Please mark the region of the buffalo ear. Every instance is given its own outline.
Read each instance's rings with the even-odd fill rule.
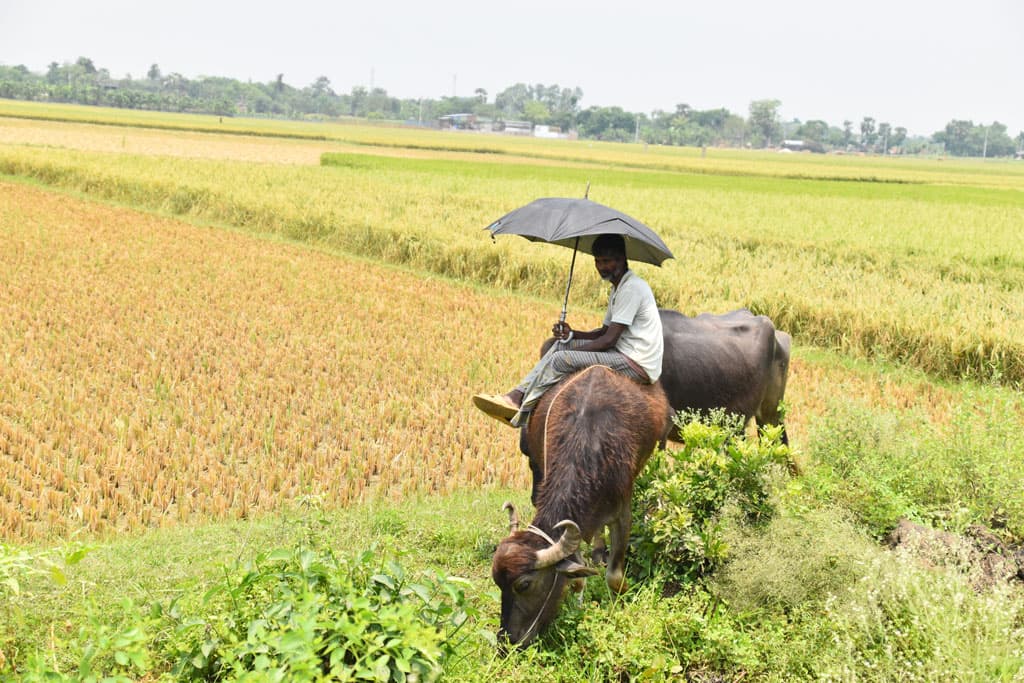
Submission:
[[[557,572],[571,578],[585,578],[597,575],[601,573],[599,569],[586,566],[567,558],[558,563],[555,567]]]

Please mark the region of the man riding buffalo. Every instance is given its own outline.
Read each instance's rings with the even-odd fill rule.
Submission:
[[[565,321],[556,323],[552,330],[557,341],[517,386],[503,395],[479,394],[473,397],[474,404],[489,416],[513,427],[522,426],[541,396],[562,379],[589,366],[604,365],[640,383],[653,384],[661,376],[664,347],[662,323],[650,286],[628,267],[624,237],[617,234],[603,234],[595,240],[592,251],[596,268],[601,278],[612,284],[606,313],[601,327],[590,331],[573,330]]]

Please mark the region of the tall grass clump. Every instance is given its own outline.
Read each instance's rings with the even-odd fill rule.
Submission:
[[[759,529],[731,526],[725,534],[731,549],[729,560],[711,577],[708,589],[738,615],[755,640],[760,664],[773,680],[890,681],[1012,681],[1024,674],[1024,648],[1020,645],[1024,627],[1024,596],[1019,587],[1004,584],[981,591],[974,588],[969,570],[935,569],[909,554],[895,554],[882,549],[844,511],[825,508],[799,510],[792,506]]]
[[[974,591],[966,577],[954,572],[939,572],[916,565],[912,558],[878,555],[865,570],[863,579],[846,591],[825,602],[821,626],[828,625],[828,636],[821,638],[814,667],[819,678],[831,680],[893,681],[1017,681],[1024,677],[1024,599],[1019,588],[1001,587],[981,593]]]
[[[937,427],[915,411],[884,412],[837,400],[830,411],[812,426],[805,451],[810,463],[807,479],[820,498],[848,508],[876,537],[883,537],[902,517],[951,531],[960,531],[972,524],[990,527],[1017,541],[1024,539],[1024,497],[1008,493],[1024,491],[1024,445],[1019,438],[1020,406],[1014,398],[972,401],[969,393],[946,427]]]

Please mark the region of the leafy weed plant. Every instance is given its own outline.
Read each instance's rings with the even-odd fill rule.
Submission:
[[[715,411],[706,417],[681,412],[675,419],[684,442],[683,448],[659,451],[636,482],[633,500],[633,528],[631,572],[641,578],[665,572],[681,580],[689,580],[707,573],[722,562],[727,550],[723,535],[723,513],[729,505],[737,506],[746,522],[755,523],[768,519],[775,513],[771,497],[774,485],[791,459],[789,448],[781,443],[781,428],[764,428],[756,441],[747,439],[742,428],[742,422],[722,411]]]

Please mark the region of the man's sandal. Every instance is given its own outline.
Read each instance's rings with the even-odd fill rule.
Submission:
[[[506,424],[510,424],[511,419],[519,412],[519,407],[514,404],[504,396],[487,394],[476,394],[472,399],[475,406],[488,415]]]

